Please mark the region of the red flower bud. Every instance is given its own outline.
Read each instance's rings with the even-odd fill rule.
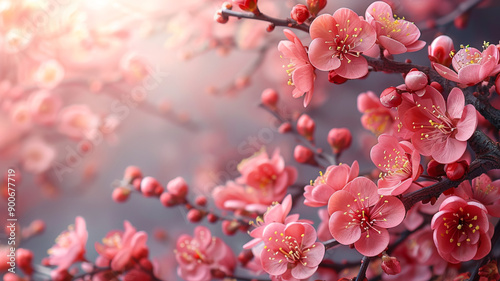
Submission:
[[[313,119],[311,118],[306,114],[302,114],[298,120],[297,123],[297,131],[308,140],[311,141],[315,138],[313,136],[315,129],[315,123]]]
[[[18,265],[22,270],[25,274],[30,275],[33,273],[32,261],[33,259],[33,253],[29,250],[21,248],[20,248],[16,250],[16,260]]]
[[[190,222],[195,223],[196,223],[202,220],[203,216],[203,214],[200,210],[196,209],[192,208],[194,209],[189,210],[187,214],[187,218]]]
[[[432,159],[432,160],[429,161],[427,165],[427,172],[429,176],[436,177],[447,175],[444,169],[445,165],[438,162]]]
[[[292,129],[292,127],[290,123],[289,122],[285,122],[281,124],[278,129],[278,132],[282,134],[290,132]]]
[[[114,189],[112,193],[112,198],[115,202],[120,203],[127,201],[131,192],[130,193],[130,189],[123,187],[118,187]]]
[[[233,235],[238,231],[239,227],[239,223],[237,221],[233,221],[225,220],[222,223],[222,230],[224,233],[225,234],[229,236]]]
[[[273,109],[276,108],[277,103],[279,99],[279,95],[278,94],[274,89],[268,88],[263,91],[261,95],[261,103]]]
[[[352,136],[350,131],[346,128],[334,128],[329,131],[327,139],[328,142],[332,148],[332,149],[335,154],[338,154],[350,147],[352,140]]]
[[[446,176],[452,181],[456,181],[462,178],[467,172],[469,167],[468,163],[464,160],[456,162],[447,164],[445,167]]]
[[[444,89],[443,89],[442,85],[437,82],[431,82],[430,86],[431,86],[437,90],[441,93],[443,93]]]
[[[196,196],[195,202],[197,205],[202,206],[206,206],[207,202],[207,198],[205,196],[201,195],[200,194],[197,198]]]
[[[399,262],[395,257],[391,257],[385,254],[383,254],[382,257],[382,262],[381,267],[384,272],[389,275],[395,275],[401,272],[401,267]]]
[[[254,14],[259,15],[260,13],[260,12],[257,5],[257,0],[233,0],[233,2],[236,6],[237,4],[241,10],[254,13]]]
[[[336,84],[342,84],[349,80],[349,79],[339,76],[334,70],[330,70],[332,71],[329,71],[328,78],[329,82]]]
[[[141,171],[140,168],[139,168],[135,166],[129,166],[125,169],[124,176],[124,180],[128,183],[132,183],[136,178],[142,179],[143,176]]]
[[[305,5],[301,4],[296,4],[292,9],[291,14],[291,18],[296,21],[297,21],[298,24],[301,24],[305,22],[310,16],[309,10],[308,9]]]
[[[168,192],[163,192],[160,196],[160,202],[166,207],[171,207],[177,205],[179,202],[175,199],[177,198]]]
[[[452,60],[451,53],[455,51],[453,41],[451,38],[445,35],[441,35],[434,39],[432,43],[428,48],[428,52],[429,60],[433,62],[448,66],[451,64]]]
[[[492,260],[487,264],[483,266],[479,269],[478,275],[480,276],[479,280],[483,281],[493,281],[500,280],[500,276],[497,265],[497,261],[496,260]]]
[[[185,199],[186,196],[188,192],[188,186],[184,179],[181,177],[177,177],[172,180],[168,182],[167,187],[168,192],[177,197],[180,199]]]
[[[223,15],[221,10],[220,10],[216,11],[216,12],[214,16],[214,20],[219,23],[224,24],[228,22],[229,21],[229,17],[224,15]]]
[[[405,79],[405,83],[408,88],[409,89],[413,91],[418,91],[423,89],[427,86],[428,82],[428,78],[426,74],[420,71],[411,71],[406,75]]]
[[[308,148],[304,146],[300,145],[297,145],[294,150],[294,157],[297,162],[305,164],[306,163],[310,163],[314,162],[314,155],[312,151]]]
[[[326,0],[307,0],[306,3],[310,13],[313,17],[317,16],[320,11],[326,6],[327,2]]]
[[[402,100],[401,94],[398,91],[395,87],[389,87],[383,91],[380,97],[380,100],[383,106],[390,108],[399,106],[401,104]]]

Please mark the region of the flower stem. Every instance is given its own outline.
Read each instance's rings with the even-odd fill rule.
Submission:
[[[305,32],[309,32],[309,26],[303,24],[299,24],[295,21],[289,18],[285,19],[279,19],[268,16],[260,12],[258,15],[251,13],[246,13],[234,11],[226,9],[222,9],[221,12],[223,16],[232,17],[243,18],[269,22],[275,26],[282,26],[296,29],[301,30]]]
[[[362,281],[365,279],[366,271],[367,271],[370,260],[370,258],[366,256],[364,256],[362,260],[361,266],[357,276],[356,279],[356,281]]]

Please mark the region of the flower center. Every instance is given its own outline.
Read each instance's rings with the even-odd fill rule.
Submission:
[[[455,122],[448,117],[446,113],[441,110],[440,106],[432,105],[431,109],[421,105],[422,104],[417,103],[417,107],[421,107],[423,111],[430,115],[432,119],[428,119],[428,124],[421,124],[419,125],[413,122],[413,129],[430,129],[432,132],[421,133],[421,140],[427,139],[430,140],[439,140],[452,134],[455,133],[456,129]]]
[[[453,218],[449,221],[447,221],[447,218],[443,218],[446,229],[445,233],[450,236],[449,243],[456,243],[457,246],[460,247],[462,243],[471,241],[468,235],[474,234],[481,227],[474,222],[479,218],[475,215],[473,217],[470,213],[466,213],[463,208],[460,207],[458,212],[452,214]]]
[[[383,179],[387,177],[396,176],[400,176],[405,177],[412,174],[411,165],[406,154],[406,153],[400,151],[393,148],[392,152],[388,153],[385,149],[383,153],[384,155],[384,160],[386,160],[386,164],[378,164],[378,166],[387,171],[384,173],[380,173],[379,177]]]

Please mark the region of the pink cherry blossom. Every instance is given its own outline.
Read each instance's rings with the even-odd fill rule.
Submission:
[[[27,140],[24,144],[21,150],[21,153],[23,168],[32,173],[39,174],[44,172],[50,168],[50,166],[55,158],[56,154],[55,148],[42,139],[38,137],[34,137]]]
[[[128,221],[124,221],[124,232],[120,231],[110,231],[102,241],[103,244],[96,242],[95,247],[96,251],[104,258],[111,261],[111,269],[115,271],[119,271],[123,270],[131,263],[135,260],[139,260],[149,251],[146,244],[147,238],[147,234],[142,231],[137,232],[137,231]]]
[[[212,279],[211,270],[216,269],[221,271],[228,275],[232,275],[235,267],[236,260],[231,248],[220,239],[212,236],[210,230],[203,226],[197,226],[194,231],[194,237],[184,234],[179,237],[176,245],[175,256],[179,265],[177,269],[178,275],[185,280],[190,281],[207,281]]]
[[[500,180],[492,181],[490,177],[486,174],[482,174],[472,180],[472,184],[468,181],[464,181],[459,185],[455,191],[455,194],[465,199],[469,199],[477,201],[484,205],[487,210],[489,215],[496,217],[500,217]]]
[[[380,1],[376,1],[367,8],[365,16],[367,21],[373,26],[377,34],[378,43],[386,49],[392,54],[401,54],[407,52],[413,52],[422,49],[426,44],[424,41],[418,40],[420,36],[420,31],[414,23],[401,19],[394,19],[392,9],[387,3]]]
[[[248,249],[253,247],[257,244],[262,241],[262,237],[265,227],[271,223],[281,223],[286,224],[291,222],[295,222],[299,219],[299,214],[288,215],[291,209],[292,205],[292,199],[291,195],[287,195],[281,204],[279,203],[273,204],[263,215],[261,220],[258,216],[256,221],[257,223],[256,228],[252,230],[249,234],[254,239],[244,245],[243,248]]]
[[[368,92],[362,93],[358,95],[357,102],[358,111],[362,113],[361,122],[365,129],[369,130],[377,136],[383,133],[391,133],[393,130],[393,125],[396,123],[394,119],[396,114],[394,111],[382,105],[379,98],[373,92],[369,91]]]
[[[358,176],[359,170],[359,166],[357,161],[354,161],[350,168],[348,164],[332,165],[327,168],[323,175],[320,171],[320,176],[317,177],[315,181],[305,187],[304,198],[305,196],[304,204],[311,207],[319,207],[326,206],[331,195],[337,191],[343,189],[346,184]]]
[[[471,105],[465,105],[465,99],[462,91],[458,88],[453,88],[448,97],[446,105],[441,94],[436,90],[428,90],[422,98],[415,97],[415,106],[405,111],[402,120],[404,127],[413,132],[411,139],[416,150],[421,154],[425,156],[431,156],[437,161],[444,164],[455,162],[464,154],[467,146],[467,141],[473,134],[477,126],[477,116],[475,108]]]
[[[422,171],[420,167],[420,155],[415,149],[412,144],[406,141],[399,142],[394,136],[384,134],[378,137],[378,143],[371,149],[370,156],[373,162],[382,172],[378,181],[378,193],[382,195],[399,195],[405,192],[410,186],[420,175]]]
[[[314,81],[316,77],[314,68],[309,61],[306,50],[301,41],[291,30],[285,29],[284,32],[289,41],[279,41],[278,50],[282,53],[284,58],[290,59],[290,63],[286,66],[288,67],[287,72],[291,79],[288,83],[295,86],[295,88],[292,93],[294,98],[298,98],[306,94],[303,103],[305,108],[309,104],[312,98],[314,90]]]
[[[328,211],[330,215],[329,228],[332,235],[338,242],[345,245],[354,244],[357,251],[366,256],[375,256],[382,252],[389,244],[389,233],[386,229],[397,226],[403,221],[405,214],[405,208],[402,202],[398,198],[391,196],[380,196],[377,191],[377,186],[370,179],[363,177],[358,177],[352,181],[342,190],[338,191],[331,196],[328,205]]]
[[[329,217],[328,210],[327,208],[323,208],[318,210],[318,215],[320,219],[320,223],[317,230],[318,238],[321,241],[325,241],[329,240],[333,238],[329,230]]]
[[[439,253],[445,260],[451,263],[457,263],[465,261],[482,259],[491,249],[491,238],[493,231],[489,231],[491,226],[487,216],[487,211],[483,204],[473,201],[467,201],[457,196],[452,196],[443,201],[437,213],[432,218],[431,226],[434,231],[433,238]]]
[[[69,226],[67,231],[62,232],[56,239],[56,244],[48,250],[49,256],[47,259],[48,265],[57,266],[56,270],[61,271],[66,270],[75,262],[84,260],[85,248],[88,236],[85,219],[81,217],[76,217],[74,226]]]
[[[75,139],[80,139],[86,137],[91,133],[98,128],[99,122],[99,117],[94,113],[91,110],[87,105],[72,105],[62,109],[60,113],[59,120],[59,131],[63,134]]]
[[[449,68],[438,63],[432,63],[433,66],[438,73],[445,78],[463,85],[470,86],[474,85],[482,81],[488,77],[496,74],[500,71],[499,58],[500,58],[499,51],[495,45],[489,45],[483,52],[468,46],[459,50],[452,58],[452,63],[454,71]]]
[[[39,91],[35,92],[29,97],[29,107],[30,111],[33,121],[46,125],[50,125],[55,122],[56,119],[62,104],[60,97],[54,95],[49,92],[44,90]]]
[[[34,79],[40,88],[44,88],[51,89],[55,88],[64,78],[64,69],[58,61],[52,59],[46,61],[41,64],[37,70],[34,75]]]
[[[310,45],[309,50],[309,58],[313,66],[321,70],[326,71],[334,70],[340,76],[349,79],[355,79],[365,76],[368,72],[368,65],[366,59],[359,55],[363,52],[369,50],[375,42],[376,38],[376,33],[372,26],[351,10],[346,8],[340,8],[331,16],[326,14],[318,16],[312,23],[310,27],[310,35],[313,40]]]
[[[278,276],[283,280],[307,279],[317,271],[319,265],[323,259],[325,252],[325,246],[320,242],[316,242],[317,236],[315,229],[310,224],[297,222],[293,222],[288,224],[274,223],[269,224],[265,229],[263,235],[263,239],[265,246],[261,254],[262,265],[264,270],[271,275]]]

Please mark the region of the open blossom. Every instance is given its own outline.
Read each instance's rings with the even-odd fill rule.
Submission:
[[[292,199],[291,195],[287,195],[281,204],[279,203],[274,204],[263,214],[262,219],[257,218],[257,223],[256,228],[252,230],[249,234],[254,239],[244,245],[243,248],[248,249],[253,247],[257,244],[262,241],[262,237],[265,227],[270,224],[275,222],[280,223],[286,224],[291,222],[295,222],[299,219],[299,214],[288,215],[291,209],[292,205]]]
[[[356,13],[349,9],[345,8],[341,8],[336,11],[333,16],[325,14],[317,17],[312,23],[310,27],[310,33],[312,40],[309,49],[309,58],[313,66],[321,70],[326,71],[334,70],[340,76],[349,79],[355,79],[365,76],[368,72],[368,65],[366,59],[360,56],[362,52],[366,51],[374,45],[376,38],[376,32],[369,23],[359,17]]]
[[[99,124],[99,117],[94,113],[91,110],[87,105],[71,105],[61,110],[59,118],[59,131],[63,134],[75,139],[80,139],[88,136],[92,131],[97,129]]]
[[[445,78],[463,85],[470,86],[474,85],[482,81],[488,77],[496,74],[500,71],[499,58],[500,58],[499,51],[495,45],[489,45],[483,52],[468,46],[459,50],[452,58],[452,64],[454,71],[449,68],[438,63],[432,63],[433,66],[438,73]]]
[[[415,106],[405,111],[402,120],[403,126],[413,132],[411,139],[414,146],[419,153],[425,156],[432,156],[437,162],[445,164],[455,162],[464,154],[467,146],[467,141],[473,134],[477,126],[477,118],[476,111],[473,105],[465,105],[465,100],[463,92],[458,88],[453,88],[448,97],[446,105],[441,93],[431,87],[422,98],[415,97]]]
[[[420,36],[420,31],[414,23],[401,19],[394,19],[392,10],[388,3],[380,1],[376,1],[369,6],[366,11],[366,20],[375,28],[377,35],[378,43],[386,49],[392,54],[401,54],[407,52],[413,52],[422,49],[426,44],[424,41],[418,40]]]
[[[362,113],[361,122],[365,129],[369,130],[377,136],[383,133],[389,133],[393,130],[393,125],[395,122],[394,118],[396,113],[392,110],[382,105],[379,98],[373,92],[369,91],[368,92],[362,93],[358,95],[357,102],[358,111]]]
[[[437,213],[433,216],[431,226],[434,231],[433,238],[439,253],[445,260],[451,263],[457,263],[465,261],[481,259],[488,254],[491,249],[491,237],[493,233],[493,228],[488,220],[486,208],[480,203],[473,201],[467,201],[457,196],[452,196],[443,201]]]
[[[49,256],[47,259],[48,265],[57,266],[56,271],[62,271],[66,270],[75,262],[84,260],[85,248],[88,236],[85,219],[81,217],[76,217],[74,226],[69,226],[67,231],[62,232],[56,239],[56,244],[48,250]]]
[[[412,144],[406,141],[399,142],[394,136],[384,134],[378,137],[378,143],[371,149],[370,156],[373,162],[382,172],[378,181],[378,193],[382,195],[399,195],[405,192],[410,186],[420,175],[422,171],[420,168],[420,155],[415,149]]]
[[[487,210],[489,215],[496,217],[500,217],[500,180],[492,181],[490,177],[486,174],[482,174],[472,180],[472,184],[468,181],[464,181],[459,185],[455,191],[455,194],[465,199],[469,199],[477,201],[484,205]]]
[[[265,247],[261,254],[262,265],[264,270],[271,275],[278,276],[283,280],[307,279],[317,271],[319,265],[323,259],[325,252],[325,246],[320,242],[316,242],[317,238],[316,232],[313,226],[307,223],[293,222],[288,224],[274,223],[268,225],[265,229],[263,235]]]
[[[252,212],[264,213],[269,205],[276,201],[281,201],[285,196],[287,187],[295,182],[297,175],[296,169],[292,167],[286,167],[283,159],[277,148],[270,159],[267,153],[263,150],[257,153],[251,157],[243,160],[238,166],[241,176],[236,179],[237,183],[229,181],[225,186],[217,186],[212,193],[216,204],[219,208],[231,210],[241,209]]]
[[[54,89],[64,78],[64,69],[58,61],[54,60],[49,60],[42,63],[37,70],[34,75],[34,79],[40,88]]]
[[[61,99],[57,96],[56,96],[45,90],[40,90],[30,95],[29,101],[29,107],[32,120],[36,122],[47,125],[54,123],[56,119],[60,109],[62,105]]]
[[[126,220],[124,224],[125,231],[112,231],[108,233],[101,243],[95,242],[95,250],[100,254],[100,256],[111,262],[111,269],[115,271],[120,271],[125,269],[127,265],[135,260],[140,260],[148,251],[146,244],[147,238],[147,234],[142,231],[137,232],[137,230]]]
[[[292,93],[293,97],[296,98],[303,96],[305,93],[305,97],[303,103],[305,108],[309,104],[312,98],[314,90],[314,81],[316,77],[314,71],[315,69],[309,61],[306,50],[301,41],[292,31],[285,29],[284,32],[289,41],[284,40],[279,42],[278,49],[282,54],[285,59],[290,59],[290,63],[286,66],[288,67],[287,72],[291,79],[288,84],[296,86]]]
[[[50,145],[42,139],[37,137],[34,137],[27,140],[24,144],[21,150],[21,154],[23,167],[27,171],[37,174],[42,173],[49,169],[56,155],[56,152],[54,147]]]
[[[210,230],[203,226],[197,226],[194,231],[194,237],[184,234],[178,238],[175,252],[175,256],[178,263],[177,273],[182,278],[188,281],[207,281],[212,279],[211,270],[219,270],[228,275],[232,275],[235,267],[236,260],[231,248],[227,245],[219,238],[212,236]]]
[[[357,161],[354,161],[350,168],[348,164],[332,165],[327,168],[324,174],[320,173],[320,177],[319,175],[313,183],[311,180],[311,185],[307,185],[304,189],[305,190],[304,195],[305,199],[304,204],[311,207],[319,207],[326,206],[331,195],[337,191],[343,189],[346,184],[358,176],[359,172],[359,166]]]
[[[370,179],[363,177],[358,177],[352,181],[342,190],[338,191],[331,196],[328,205],[328,211],[330,215],[329,228],[332,235],[338,242],[345,245],[354,244],[357,251],[366,256],[375,256],[382,252],[389,244],[389,233],[386,229],[397,226],[403,221],[405,214],[405,208],[402,202],[398,198],[391,196],[382,196],[378,194],[376,185]]]

